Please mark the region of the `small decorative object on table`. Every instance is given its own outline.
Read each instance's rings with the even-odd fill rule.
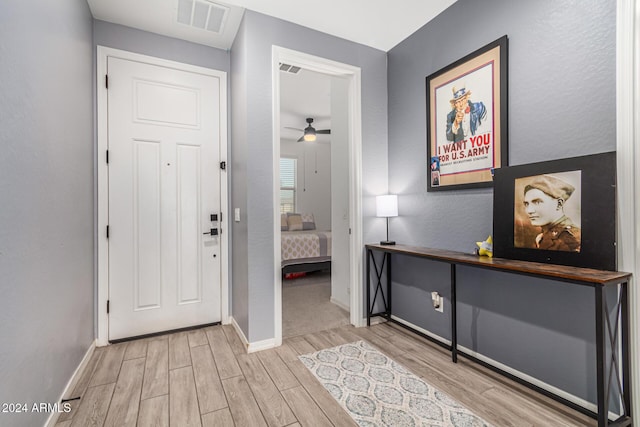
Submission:
[[[492,257],[493,255],[493,251],[492,238],[490,234],[487,239],[485,241],[479,242],[475,242],[478,247],[476,250],[477,255],[484,256]]]

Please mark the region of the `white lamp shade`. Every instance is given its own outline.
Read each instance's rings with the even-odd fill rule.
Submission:
[[[397,195],[383,195],[379,196],[376,196],[376,217],[394,217],[398,216],[398,208]]]

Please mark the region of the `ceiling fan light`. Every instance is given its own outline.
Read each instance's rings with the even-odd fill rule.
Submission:
[[[303,139],[306,141],[311,142],[316,140],[316,131],[310,124],[309,126],[305,128],[304,133]]]

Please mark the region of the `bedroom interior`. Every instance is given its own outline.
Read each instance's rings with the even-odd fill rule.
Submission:
[[[407,397],[423,418],[439,413],[467,424],[506,426],[630,426],[640,412],[640,293],[637,286],[640,183],[640,150],[637,146],[640,115],[640,4],[635,0],[597,1],[407,0],[412,6],[380,0],[329,1],[311,8],[298,1],[277,12],[267,8],[280,0],[228,0],[229,11],[242,12],[222,26],[237,31],[227,47],[215,46],[161,31],[162,27],[135,26],[133,16],[151,19],[154,11],[195,6],[193,25],[202,27],[202,10],[221,12],[211,0],[59,0],[55,2],[10,0],[0,5],[0,117],[1,165],[0,260],[3,286],[0,301],[0,404],[0,424],[13,426],[128,425],[355,425],[357,416],[338,397],[351,398],[366,415],[399,421],[405,411],[396,402]],[[100,222],[104,196],[97,183],[102,172],[122,157],[101,151],[99,93],[118,93],[118,77],[101,72],[100,47],[217,71],[227,76],[223,126],[228,152],[212,168],[227,179],[228,205],[217,213],[204,211],[192,234],[210,250],[228,237],[228,252],[208,252],[220,265],[222,325],[108,345],[109,307],[119,306],[100,283],[104,240],[121,232]],[[307,125],[332,131],[317,138],[337,136],[339,124],[314,111],[289,118],[273,105],[278,48],[351,66],[358,71],[357,154],[352,173],[360,178],[350,196],[344,231],[353,225],[357,240],[339,257],[351,270],[339,301],[326,301],[322,321],[306,306],[315,296],[292,296],[302,302],[287,305],[281,293],[287,287],[304,292],[334,279],[339,267],[287,281],[282,279],[280,211],[276,195],[282,134],[291,126],[296,145]],[[471,103],[458,129],[473,135],[475,104],[491,105],[479,86],[428,86],[426,79],[502,36],[508,39],[508,66],[504,169],[496,173],[502,204],[493,186],[446,188],[451,166],[429,158],[429,117],[428,96],[437,94],[445,107],[436,125],[444,132],[450,111],[467,96]],[[548,255],[549,237],[524,194],[549,194],[572,240],[555,263],[531,268],[530,254]],[[615,168],[607,167],[607,206],[589,202],[594,193],[577,181],[588,174],[571,160],[605,153],[615,157]],[[293,208],[292,228],[331,229],[333,244],[338,230],[333,218],[345,219],[332,200],[329,224],[317,208]],[[301,328],[338,319],[330,310],[343,301],[351,310],[347,323],[316,332],[299,331],[286,338],[287,319]],[[376,363],[386,368],[348,383],[358,390],[366,381],[386,393],[344,394],[348,370]],[[613,214],[614,244],[595,241],[588,225],[604,210]],[[304,170],[312,172],[329,155],[321,150],[340,146],[315,141],[314,150],[301,153]],[[398,216],[376,214],[376,196],[398,195]],[[410,390],[378,384],[398,363]],[[477,246],[493,237],[493,258],[476,255]],[[569,185],[554,191],[546,174],[560,173]],[[538,165],[533,174],[506,176],[514,168]],[[101,14],[98,4],[116,6],[118,19]],[[426,19],[418,11],[437,2],[441,7]],[[400,24],[399,10],[413,14],[414,24]],[[392,42],[381,40],[399,27],[407,31]],[[376,5],[384,5],[381,22],[368,15]],[[330,185],[346,188],[351,178],[332,179]],[[364,27],[369,31],[361,39],[346,31]],[[605,268],[593,261],[605,245]],[[505,246],[523,257],[503,260]],[[570,161],[569,168],[550,170],[555,161]],[[167,160],[148,170],[159,171],[174,165]],[[583,267],[612,269],[619,272],[583,271]],[[430,405],[440,398],[447,404],[438,410]],[[322,13],[333,4],[340,9],[328,16]],[[450,144],[464,149],[464,139]],[[563,265],[562,257],[580,261]]]
[[[282,265],[282,337],[286,338],[349,324],[348,306],[335,304],[332,294],[332,284],[336,282],[331,276],[332,254],[336,249],[332,236],[332,188],[333,164],[342,165],[331,160],[337,151],[332,149],[331,121],[331,76],[298,67],[282,64],[280,68],[280,108],[282,128],[280,150],[280,186]]]

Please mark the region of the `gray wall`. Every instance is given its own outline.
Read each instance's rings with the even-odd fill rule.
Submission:
[[[94,19],[93,30],[94,45],[114,48],[184,63],[228,72],[230,68],[230,54],[226,51],[199,44],[189,42],[120,25]]]
[[[249,325],[249,313],[248,244],[247,197],[247,180],[248,174],[247,165],[248,147],[247,132],[249,121],[247,112],[248,108],[247,82],[248,70],[247,31],[244,19],[240,26],[232,48],[232,72],[230,80],[232,105],[231,124],[231,148],[230,152],[231,160],[230,176],[231,192],[231,219],[234,214],[234,209],[239,209],[241,221],[232,223],[232,280],[231,291],[232,307],[231,314],[240,328],[244,331],[245,337],[248,337]]]
[[[539,0],[534,2],[514,2],[507,0],[460,0],[389,52],[389,189],[399,195],[399,217],[391,220],[391,236],[402,243],[470,252],[477,242],[492,233],[492,189],[426,193],[426,174],[425,77],[505,34],[509,37],[509,159],[511,165],[591,154],[615,150],[615,38],[616,2]],[[595,401],[594,333],[592,291],[588,288],[463,268],[459,274],[459,334],[460,344],[585,399]],[[441,290],[448,297],[447,276],[440,271],[432,274],[431,266],[411,259],[396,257],[394,272],[401,272],[394,295],[395,314],[410,319],[419,326],[445,337],[450,338],[448,304],[443,315],[430,309],[430,290]]]
[[[233,307],[234,313],[248,313],[248,325],[240,325],[250,342],[274,338],[273,305],[274,296],[273,199],[272,110],[271,60],[273,44],[360,67],[362,71],[363,193],[364,239],[368,241],[379,238],[383,232],[383,223],[375,218],[373,195],[386,193],[387,189],[387,83],[386,56],[384,52],[308,29],[304,27],[247,10],[238,38],[232,49],[234,72],[232,82],[232,94],[241,94],[233,102],[241,102],[242,106],[235,106],[232,121],[232,149],[234,182],[233,191],[234,207],[244,207],[242,219],[246,224],[234,223]],[[235,155],[246,156],[240,164]],[[235,70],[236,64],[241,65],[242,72]],[[247,284],[239,282],[245,278]]]
[[[55,403],[94,339],[93,323],[94,273],[92,93],[91,30],[92,22],[86,0],[32,1],[8,0],[0,5],[0,144],[2,151],[0,158],[0,305],[0,402]],[[43,425],[48,413],[10,414],[0,413],[0,425],[21,426]]]

